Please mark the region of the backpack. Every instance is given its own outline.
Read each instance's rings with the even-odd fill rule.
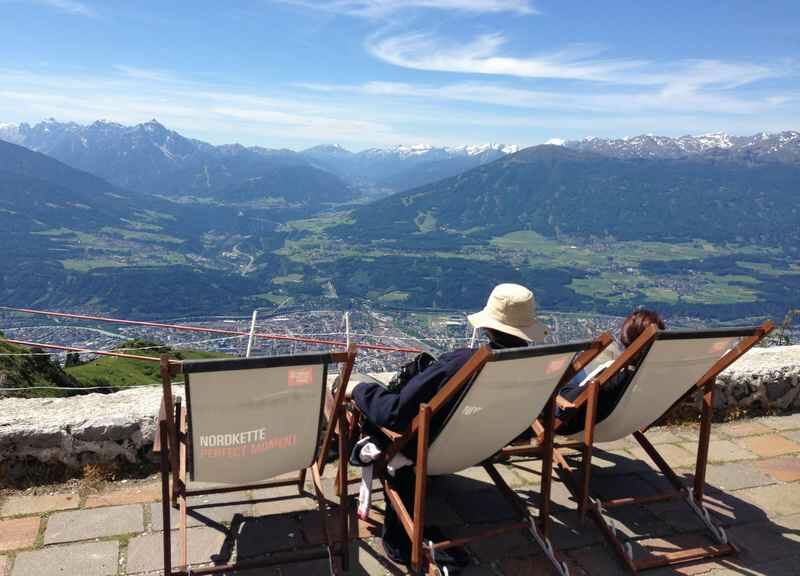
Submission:
[[[386,385],[387,390],[394,392],[398,392],[414,377],[429,367],[436,360],[430,353],[422,352],[416,356],[410,361],[400,367],[397,372]]]

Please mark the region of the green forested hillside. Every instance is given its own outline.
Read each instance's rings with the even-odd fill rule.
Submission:
[[[401,238],[410,241],[428,235],[428,242],[446,242],[448,236],[465,234],[472,238],[486,238],[520,230],[532,230],[549,237],[612,237],[618,240],[656,240],[685,241],[699,238],[715,242],[745,242],[779,245],[795,251],[800,243],[800,167],[788,164],[757,164],[699,159],[660,160],[611,158],[554,146],[536,146],[446,180],[401,193],[355,210],[350,225],[341,227],[342,236],[358,230],[362,238]]]
[[[78,380],[65,372],[56,364],[50,360],[50,356],[43,354],[41,349],[29,349],[3,341],[4,336],[0,332],[0,396],[3,389],[14,388],[62,387],[66,389],[80,387]],[[41,396],[66,395],[70,390],[59,391],[43,390],[13,391],[14,396]],[[38,355],[27,355],[33,352]]]

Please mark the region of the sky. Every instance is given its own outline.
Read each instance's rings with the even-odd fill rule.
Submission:
[[[83,123],[104,119],[131,125],[154,118],[187,136],[219,144],[231,142],[297,150],[319,144],[338,144],[352,150],[401,144],[463,145],[491,142],[527,146],[557,138],[622,137],[648,133],[671,136],[721,131],[742,135],[800,128],[800,1],[783,1],[562,2],[538,0],[264,0],[168,2],[110,0],[0,0],[0,123],[38,122],[46,118]]]

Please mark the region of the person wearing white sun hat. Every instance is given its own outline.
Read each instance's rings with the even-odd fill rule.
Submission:
[[[376,382],[361,382],[352,389],[350,395],[365,417],[365,429],[376,445],[386,444],[379,427],[403,433],[418,412],[420,404],[429,402],[440,389],[468,360],[475,350],[470,348],[462,348],[444,354],[430,363],[413,362],[406,366],[416,366],[398,387],[390,389]],[[521,285],[504,283],[496,286],[489,295],[484,309],[467,317],[473,327],[484,330],[493,349],[527,346],[532,342],[541,342],[548,332],[536,316],[536,302],[532,291]],[[382,536],[382,543],[387,556],[395,562],[408,564],[410,560],[410,540],[391,506],[387,505]],[[413,502],[414,475],[412,466],[397,470],[391,481],[408,508]],[[468,561],[466,554],[457,547],[437,552],[440,564],[448,565],[451,573]],[[431,421],[431,433],[435,436],[449,413],[451,407],[444,407]],[[439,539],[436,527],[426,527],[426,538]],[[407,448],[407,456],[412,457],[416,444]],[[354,453],[350,462],[357,463],[359,456]]]
[[[536,315],[536,302],[532,291],[519,284],[498,284],[492,291],[483,310],[468,316],[468,320],[474,327],[489,330],[489,336],[492,341],[492,335],[498,332],[502,335],[510,335],[529,342],[542,341],[547,333],[546,328],[541,324]]]

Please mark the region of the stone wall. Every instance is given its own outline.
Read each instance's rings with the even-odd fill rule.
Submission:
[[[161,395],[160,387],[127,390],[108,395],[94,394],[69,398],[47,399],[21,399],[13,398],[0,400],[0,474],[32,460],[76,469],[87,463],[106,463],[118,460],[134,463],[152,458],[152,447]],[[783,412],[800,410],[800,350],[800,346],[754,349],[718,377],[716,400],[717,415],[744,414],[750,411],[766,411]],[[695,399],[682,408],[684,417],[697,412],[699,400]],[[183,393],[182,387],[173,388],[179,394]]]

